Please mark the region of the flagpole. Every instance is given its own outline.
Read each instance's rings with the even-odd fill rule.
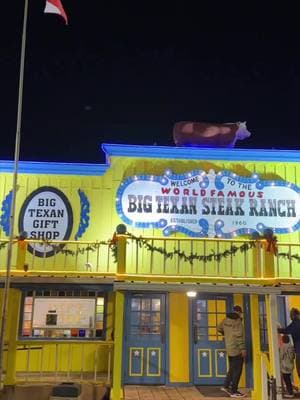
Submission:
[[[15,218],[16,202],[17,182],[20,151],[21,131],[22,109],[24,74],[26,38],[27,25],[28,7],[28,0],[25,0],[24,5],[23,27],[22,34],[21,54],[20,65],[19,83],[18,100],[17,119],[15,141],[14,168],[12,194],[12,199],[10,212],[9,235],[9,239],[7,252],[6,271],[4,291],[1,311],[2,311],[0,335],[0,389],[3,389],[3,378],[4,364],[3,366],[4,356],[5,336],[7,319],[10,283],[11,267],[12,253],[12,249],[14,238],[14,228]]]

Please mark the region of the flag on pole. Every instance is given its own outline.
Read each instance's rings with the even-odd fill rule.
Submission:
[[[61,2],[60,0],[46,0],[46,4],[45,6],[44,13],[52,13],[57,14],[62,16],[67,26],[68,22],[68,18],[65,12]]]

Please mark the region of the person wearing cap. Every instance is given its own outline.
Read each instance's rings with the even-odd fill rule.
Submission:
[[[224,385],[221,389],[233,398],[241,398],[246,396],[246,395],[238,391],[238,387],[242,371],[244,361],[247,355],[244,336],[244,330],[242,322],[242,308],[238,305],[233,306],[233,312],[227,314],[223,321],[217,327],[218,332],[222,334],[225,340],[225,346],[229,363],[229,368],[225,380]]]
[[[278,332],[282,334],[291,335],[292,337],[295,350],[296,358],[296,367],[298,376],[300,377],[300,311],[296,308],[291,308],[290,313],[290,318],[292,322],[285,328],[280,328],[279,327]]]

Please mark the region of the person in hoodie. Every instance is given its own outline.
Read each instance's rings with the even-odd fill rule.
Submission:
[[[290,318],[292,322],[285,328],[280,328],[279,327],[278,332],[282,334],[291,335],[292,337],[295,350],[296,357],[296,365],[297,373],[300,379],[300,311],[296,308],[292,308],[290,311]]]
[[[244,361],[247,355],[244,336],[244,330],[242,322],[242,307],[235,305],[232,313],[227,314],[225,319],[217,326],[218,332],[224,335],[225,345],[229,363],[229,367],[224,385],[221,389],[233,398],[241,398],[246,395],[238,391],[238,387],[242,371]]]

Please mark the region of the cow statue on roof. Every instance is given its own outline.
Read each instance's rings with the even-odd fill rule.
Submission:
[[[237,140],[242,140],[249,137],[251,134],[247,129],[246,122],[225,123],[216,123],[194,122],[187,121],[185,122],[176,122],[173,129],[173,138],[176,146],[213,147],[232,148],[235,146]]]

